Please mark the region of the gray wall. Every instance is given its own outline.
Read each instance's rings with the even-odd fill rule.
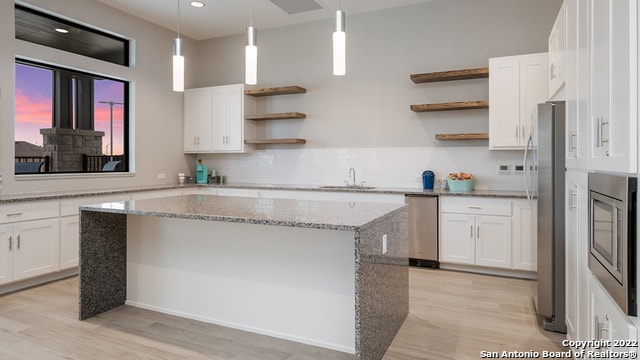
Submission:
[[[547,38],[562,0],[436,0],[423,4],[358,15],[347,15],[347,75],[342,77],[331,76],[331,21],[300,25],[271,30],[258,30],[259,64],[258,87],[298,84],[307,88],[308,94],[259,99],[259,105],[266,112],[297,111],[309,114],[307,120],[273,121],[259,125],[259,133],[266,137],[300,137],[309,139],[306,148],[329,148],[415,146],[462,146],[487,144],[487,141],[441,142],[434,140],[435,133],[488,131],[488,110],[476,110],[417,114],[409,110],[410,104],[488,99],[488,83],[486,79],[415,85],[409,79],[409,74],[488,66],[488,58],[494,57],[547,51]],[[190,85],[197,87],[243,82],[244,36],[234,36],[198,42],[198,68],[201,75]]]

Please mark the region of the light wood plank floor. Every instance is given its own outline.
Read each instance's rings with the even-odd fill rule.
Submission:
[[[77,279],[75,277],[0,297],[0,359],[171,359],[256,360],[285,359],[353,359],[350,355],[175,317],[126,306],[121,307],[83,322],[77,321]],[[388,360],[439,359],[479,359],[481,351],[493,351],[564,350],[559,344],[564,335],[545,332],[539,328],[539,321],[534,314],[531,296],[536,282],[438,270],[411,268],[410,273],[410,314],[384,358]]]

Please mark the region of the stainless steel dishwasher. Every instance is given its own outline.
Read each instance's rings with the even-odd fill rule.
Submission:
[[[439,267],[438,249],[438,196],[408,195],[404,198],[408,206],[409,226],[409,265],[414,266],[437,268]]]

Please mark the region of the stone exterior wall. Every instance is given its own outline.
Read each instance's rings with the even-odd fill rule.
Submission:
[[[102,155],[102,140],[105,134],[103,131],[83,130],[60,128],[51,128],[47,129],[40,129],[40,132],[43,137],[43,153],[50,156],[50,172],[74,172],[83,171],[83,155]]]

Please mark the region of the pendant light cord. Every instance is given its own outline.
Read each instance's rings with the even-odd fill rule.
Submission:
[[[180,0],[177,1],[177,6],[178,24],[178,29],[177,34],[179,39],[180,37]]]
[[[250,26],[252,26],[253,12],[253,0],[250,0]]]

